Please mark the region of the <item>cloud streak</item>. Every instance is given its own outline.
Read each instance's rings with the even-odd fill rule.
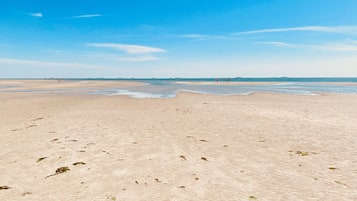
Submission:
[[[149,56],[142,56],[126,57],[118,57],[115,59],[119,61],[132,62],[139,62],[154,61],[159,60],[159,58],[153,56],[147,55]]]
[[[43,17],[43,14],[39,12],[35,13],[29,13],[30,16],[35,17],[39,17],[39,18]]]
[[[233,39],[242,36],[246,35],[265,34],[273,33],[290,32],[311,32],[332,33],[352,35],[357,35],[357,26],[302,26],[300,27],[277,28],[275,29],[265,29],[246,31],[231,33],[220,35],[195,34],[188,34],[178,35],[179,38],[183,38],[190,39],[197,41],[199,41],[211,39]],[[272,42],[271,43],[270,41],[271,45],[280,46],[284,46],[284,44],[280,44]],[[264,42],[267,44],[270,42]]]
[[[221,36],[219,35],[213,35],[197,34],[182,34],[184,35],[179,35],[179,38],[185,38],[197,40],[201,40],[214,39],[223,39],[227,37],[222,35]]]
[[[117,50],[123,51],[129,54],[142,54],[155,53],[166,52],[166,50],[159,48],[144,46],[127,44],[111,43],[89,43],[88,46],[90,46],[102,48],[111,48]]]
[[[282,42],[276,41],[260,42],[255,43],[257,44],[268,45],[276,47],[285,48],[299,48],[311,50],[327,51],[332,52],[357,52],[357,41],[351,40],[350,41],[342,42],[335,42],[319,44],[293,44]]]
[[[336,33],[341,33],[348,34],[357,35],[357,26],[334,26],[330,27],[326,26],[304,26],[300,27],[281,28],[273,29],[264,29],[258,30],[246,31],[234,33],[231,35],[248,35],[255,34],[274,33],[282,32],[301,31],[319,32]]]
[[[271,46],[280,47],[290,47],[293,45],[284,42],[274,41],[269,41],[265,42],[256,42],[256,44],[271,45]]]
[[[326,51],[343,52],[357,52],[357,44],[356,42],[352,42],[350,43],[328,43],[320,45],[312,46],[311,47],[319,50]]]
[[[70,18],[74,19],[83,18],[88,18],[99,17],[103,16],[100,14],[84,14],[86,15],[81,15],[69,17]]]

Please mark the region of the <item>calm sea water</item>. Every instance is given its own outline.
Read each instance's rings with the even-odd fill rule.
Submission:
[[[71,80],[118,80],[131,81],[129,80],[136,81],[169,81],[173,82],[177,81],[198,82],[213,82],[217,80],[221,81],[225,81],[228,79],[233,82],[357,82],[357,77],[348,77],[340,78],[342,77],[337,78],[331,77],[317,77],[319,78],[309,77],[302,78],[296,77],[282,77],[260,78],[246,78],[236,77],[234,78],[80,78],[68,79]]]
[[[246,95],[257,92],[280,93],[288,94],[311,95],[316,95],[319,93],[332,93],[353,94],[357,94],[357,78],[284,78],[241,78],[219,79],[218,85],[216,78],[204,78],[184,79],[180,78],[160,79],[70,79],[73,80],[110,80],[145,82],[146,84],[142,86],[121,88],[109,88],[98,90],[87,88],[72,90],[74,89],[50,90],[35,90],[31,91],[27,90],[23,90],[20,92],[34,92],[32,91],[47,93],[45,92],[68,93],[87,93],[92,94],[113,96],[118,95],[124,95],[139,98],[168,98],[175,97],[178,92],[183,91],[196,92],[196,93],[220,95]],[[0,91],[7,92],[19,91],[15,89],[5,88],[9,86],[0,86]],[[204,85],[186,84],[178,83],[183,81],[188,82],[204,82],[209,83]],[[234,82],[247,82],[243,85],[234,85]],[[342,85],[341,82],[347,82],[354,83],[351,85]],[[259,85],[253,84],[252,82],[263,82]]]
[[[122,79],[127,80],[138,81],[147,83],[147,85],[136,87],[121,88],[119,89],[116,88],[97,91],[90,93],[108,95],[125,95],[137,98],[166,98],[175,97],[178,92],[182,91],[197,92],[195,93],[222,95],[246,95],[257,92],[281,93],[307,95],[315,95],[319,93],[334,93],[357,94],[357,85],[353,86],[340,85],[344,82],[355,83],[357,84],[357,78],[284,78],[232,78],[226,79],[222,78],[218,79],[218,85],[216,78],[206,78],[184,79],[180,78],[162,79]],[[176,83],[176,82],[207,82],[207,85],[192,85]],[[234,85],[234,82],[245,82],[245,84],[240,86]],[[261,82],[265,85],[256,85],[251,82]]]

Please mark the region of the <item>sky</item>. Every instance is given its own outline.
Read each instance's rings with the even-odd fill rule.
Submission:
[[[88,1],[80,0],[2,0],[0,8],[0,78],[146,78],[183,77],[188,78],[201,77],[357,77],[357,0],[199,0],[92,0]]]

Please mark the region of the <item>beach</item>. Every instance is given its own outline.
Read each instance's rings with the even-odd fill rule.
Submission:
[[[175,98],[137,99],[125,96],[107,96],[76,93],[0,92],[0,197],[0,201],[19,200],[59,200],[73,201],[84,200],[216,200],[234,201],[239,200],[357,200],[357,94],[339,94],[301,95],[270,93],[256,93],[249,95],[220,96],[181,92]],[[19,81],[22,89],[57,89],[62,87],[83,89],[87,87],[96,88],[126,86],[139,86],[144,83],[120,82],[88,82],[84,81],[58,84],[56,80],[49,81]],[[16,85],[11,81],[1,81],[0,85]]]

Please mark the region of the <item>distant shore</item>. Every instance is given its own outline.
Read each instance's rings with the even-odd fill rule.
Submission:
[[[228,81],[233,82],[357,82],[357,77],[219,77],[217,78],[25,78],[0,78],[0,80],[25,80],[29,81],[34,80],[53,80],[76,81],[128,81],[132,82],[139,81],[166,81],[189,82],[217,82],[215,81],[224,82]]]

